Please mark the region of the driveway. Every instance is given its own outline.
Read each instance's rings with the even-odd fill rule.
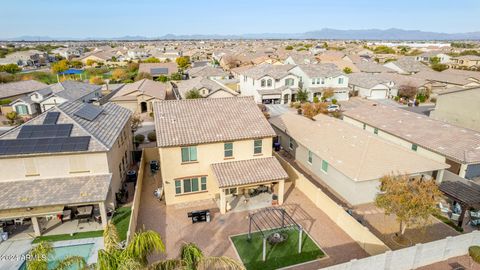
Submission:
[[[166,206],[164,202],[158,202],[152,195],[160,179],[154,179],[147,173],[142,191],[137,227],[154,230],[160,233],[166,247],[166,254],[152,256],[149,260],[154,261],[160,259],[176,257],[182,244],[186,242],[194,242],[209,256],[226,256],[237,259],[236,251],[230,241],[229,236],[248,232],[248,212],[230,212],[224,215],[220,214],[215,203],[211,200],[173,206]],[[306,199],[305,195],[288,183],[286,187],[286,200],[282,207],[286,209],[296,222],[302,225],[309,234],[319,245],[328,256],[322,260],[295,267],[295,269],[316,269],[349,261],[355,258],[361,258],[369,256],[361,247],[310,201]],[[210,209],[213,217],[211,223],[200,223],[192,224],[187,215],[188,211]]]

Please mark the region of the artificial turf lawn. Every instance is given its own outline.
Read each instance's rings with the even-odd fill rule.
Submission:
[[[288,234],[288,238],[285,242],[275,245],[271,245],[267,242],[266,262],[262,261],[263,238],[261,233],[259,232],[252,233],[252,240],[248,242],[248,234],[232,236],[231,239],[243,263],[248,270],[263,270],[276,269],[289,266],[314,260],[324,257],[325,255],[322,251],[308,235],[304,232],[302,235],[302,252],[298,254],[298,242],[299,234],[297,230],[289,230],[284,232]]]
[[[38,243],[43,241],[54,242],[59,241],[79,239],[88,238],[103,237],[103,230],[94,231],[79,232],[72,235],[66,234],[36,237],[32,243]],[[129,225],[130,218],[131,214],[131,207],[119,207],[116,211],[111,221],[116,226],[118,234],[119,234],[120,240],[125,240]]]

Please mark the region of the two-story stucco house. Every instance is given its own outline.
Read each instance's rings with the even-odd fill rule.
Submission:
[[[166,204],[170,205],[207,200],[217,201],[221,214],[236,206],[240,200],[244,203],[255,203],[251,194],[261,186],[260,190],[269,190],[274,195],[268,195],[270,202],[275,199],[278,204],[283,204],[284,181],[289,177],[276,158],[272,156],[272,139],[275,133],[252,97],[179,100],[154,102],[155,124],[157,135],[157,143],[160,159],[160,168]]]
[[[326,89],[331,89],[335,92],[333,98],[338,100],[345,101],[349,99],[349,91],[348,84],[349,78],[333,64],[328,63],[326,64],[301,64],[291,69],[290,72],[301,78],[301,87],[309,92],[309,100],[312,101],[315,96],[321,97]]]
[[[107,208],[113,209],[116,204],[116,193],[122,189],[122,184],[131,161],[131,151],[133,147],[130,120],[132,113],[128,110],[112,103],[96,106],[79,102],[66,102],[1,135],[0,142],[0,212],[2,219],[18,219],[31,221],[35,235],[40,235],[60,222],[57,218],[73,218],[79,207],[87,206],[91,214],[97,211],[104,227],[107,223]]]
[[[291,65],[280,65],[263,64],[244,70],[239,71],[240,92],[242,96],[253,96],[255,101],[258,103],[271,104],[287,104],[294,100],[299,87],[300,77],[292,73],[291,69],[295,66]]]

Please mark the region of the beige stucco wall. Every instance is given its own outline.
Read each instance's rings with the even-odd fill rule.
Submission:
[[[464,91],[442,95],[438,95],[435,110],[430,113],[431,118],[448,122],[453,124],[480,131],[480,90],[476,89],[469,91]]]
[[[137,107],[138,107],[137,101],[133,101],[117,100],[112,100],[112,102],[118,105],[128,109],[134,113],[138,112],[137,111]]]
[[[234,141],[233,152],[234,150],[234,159],[224,159],[224,142],[197,145],[197,162],[182,164],[181,157],[181,147],[173,147],[159,148],[160,162],[162,179],[164,186],[165,194],[165,198],[167,205],[200,200],[213,199],[217,197],[219,193],[219,188],[211,170],[210,165],[214,163],[224,162],[257,158],[264,158],[272,155],[272,138],[264,138],[262,145],[262,155],[254,155],[254,140],[248,140]],[[177,195],[175,193],[175,179],[187,178],[192,176],[207,176],[207,191],[201,192]]]

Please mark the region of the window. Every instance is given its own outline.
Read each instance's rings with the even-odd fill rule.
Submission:
[[[294,84],[294,79],[293,79],[289,78],[291,79],[286,79],[285,82],[285,86],[293,86]]]
[[[343,84],[344,79],[342,78],[338,78],[338,84]]]
[[[322,77],[321,82],[321,84],[325,84],[325,81]]]
[[[413,151],[417,151],[418,145],[414,144],[412,144],[411,148]]]
[[[272,81],[273,80],[269,79],[267,81],[267,86],[270,87],[272,86]]]
[[[292,150],[294,149],[294,139],[290,137],[289,140],[289,149]]]
[[[328,171],[328,165],[329,165],[327,161],[323,160],[322,159],[322,163],[321,170],[325,173],[329,172]]]
[[[18,105],[14,107],[16,108],[15,109],[17,113],[17,114],[21,115],[25,115],[28,114],[28,107],[25,105]]]
[[[262,140],[254,140],[254,154],[261,154],[262,152]]]
[[[233,157],[233,143],[231,142],[229,143],[224,143],[224,157],[227,158],[229,157]]]
[[[233,195],[237,193],[237,188],[228,188],[226,189],[225,190],[225,194],[228,195]]]
[[[265,87],[266,83],[265,85],[265,81],[263,78],[261,81],[261,87]]]
[[[364,131],[366,128],[366,124],[364,122],[363,127]]]
[[[374,130],[374,134],[377,134],[378,136],[378,128],[375,128]]]
[[[312,85],[315,85],[316,84],[316,80],[314,77],[311,81]]]
[[[192,193],[202,191],[206,191],[207,189],[207,183],[206,176],[203,176],[199,179],[198,177],[182,179],[180,180],[175,180],[175,193],[177,194],[188,193]]]
[[[313,153],[310,151],[308,151],[308,163],[311,164],[312,164],[313,158]]]
[[[183,147],[181,148],[182,162],[190,162],[197,161],[197,147],[195,146],[191,146],[187,147]]]

